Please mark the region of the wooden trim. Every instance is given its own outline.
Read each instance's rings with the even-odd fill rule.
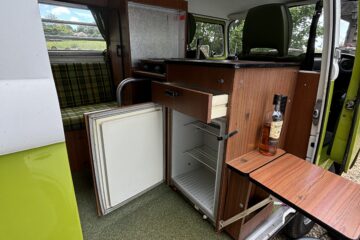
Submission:
[[[65,131],[65,138],[66,142],[67,150],[71,171],[80,171],[85,169],[90,168],[90,162],[91,162],[90,158],[88,140],[86,131],[83,129],[79,130],[77,130]]]
[[[143,0],[129,0],[132,2],[148,5],[158,6],[161,7],[179,10],[183,11],[187,11],[188,9],[188,2],[183,0]]]
[[[108,0],[108,6],[110,14],[110,38],[109,53],[111,57],[113,77],[114,77],[114,85],[116,86],[123,80],[128,77],[132,76],[131,68],[132,66],[131,59],[130,36],[129,26],[128,9],[128,0]],[[133,103],[133,89],[131,85],[124,87],[124,92],[123,96],[125,96],[123,100],[124,105],[128,105]],[[120,48],[120,56],[118,53],[118,48]]]
[[[304,159],[306,158],[309,139],[310,138],[312,123],[312,115],[316,101],[317,91],[320,77],[320,73],[316,72],[311,72],[299,71],[294,98],[293,103],[293,108],[297,109],[291,112],[290,120],[284,148],[287,152],[295,155],[299,157]]]
[[[108,4],[108,0],[58,0],[59,2],[63,2],[67,3],[83,5],[89,6],[100,7],[106,7]]]
[[[226,193],[226,197],[224,196],[225,201],[225,205],[224,212],[222,219],[227,219],[247,209],[248,207],[249,197],[251,192],[252,184],[246,177],[240,175],[237,171],[227,170],[228,174],[228,180],[229,180]],[[234,240],[239,238],[241,226],[243,225],[245,219],[242,219],[226,227],[225,230]]]

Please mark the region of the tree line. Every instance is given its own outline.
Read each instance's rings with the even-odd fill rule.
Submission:
[[[74,25],[70,24],[55,23],[43,22],[43,26],[45,35],[62,36],[67,36],[88,37],[92,37],[97,38],[101,37],[101,35],[97,27],[93,26]],[[50,14],[45,17],[45,19],[55,20],[58,20],[56,16],[52,14]]]
[[[313,15],[315,11],[315,4],[307,5],[289,8],[292,17],[293,27],[290,48],[290,52],[300,53],[306,51],[307,44]],[[202,44],[210,46],[210,52],[214,55],[223,55],[224,47],[224,28],[221,24],[207,23],[198,21],[196,25],[196,31],[194,41],[190,44],[191,48],[195,48],[197,38],[203,38]],[[244,24],[245,20],[236,20],[231,23],[229,27],[229,51],[230,55],[241,54],[242,48],[242,37]],[[324,30],[322,22],[321,20],[317,30],[317,42],[316,46],[318,49],[322,47],[322,41]]]

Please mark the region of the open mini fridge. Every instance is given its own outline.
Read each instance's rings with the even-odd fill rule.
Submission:
[[[86,114],[86,123],[91,151],[93,172],[99,215],[104,215],[116,209],[165,181],[166,165],[168,170],[171,185],[175,187],[187,198],[207,217],[213,222],[215,221],[224,151],[226,118],[218,118],[207,124],[174,110],[170,110],[168,133],[165,127],[165,111],[162,106],[150,103],[135,106],[119,108]],[[169,154],[166,154],[165,145],[168,145]]]

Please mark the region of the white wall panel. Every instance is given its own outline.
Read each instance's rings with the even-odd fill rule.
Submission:
[[[37,1],[35,0],[13,0],[11,1],[3,1],[0,10],[0,98],[0,155],[47,145],[58,142],[64,141],[64,137],[58,101],[47,52]]]
[[[131,53],[133,65],[137,63],[139,59],[150,58],[175,58],[184,57],[185,47],[185,18],[181,18],[185,13],[169,9],[144,5],[143,4],[129,3],[129,23],[130,31]]]

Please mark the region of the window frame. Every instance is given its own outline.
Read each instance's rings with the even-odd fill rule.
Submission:
[[[75,55],[79,54],[92,55],[103,55],[103,52],[107,50],[108,46],[106,46],[106,40],[101,37],[90,37],[68,36],[58,36],[46,35],[44,31],[45,40],[47,44],[49,39],[54,40],[67,40],[82,41],[80,40],[87,41],[103,41],[105,44],[105,48],[102,50],[91,49],[79,50],[62,50],[56,49],[57,50],[50,49],[46,49],[54,55],[63,55],[64,52],[67,55]],[[98,29],[96,22],[92,23],[72,21],[67,20],[51,19],[41,17],[42,24],[46,23],[55,24],[73,25],[80,26],[86,26],[95,27]],[[88,10],[91,15],[91,10],[85,5],[76,4],[61,2],[57,2],[49,0],[39,0],[37,5],[41,4],[50,5],[58,7],[65,7],[75,9]]]
[[[221,55],[214,55],[214,57],[210,57],[207,59],[221,59],[225,57],[226,57],[227,53],[226,48],[226,33],[225,35],[226,19],[214,18],[208,16],[198,15],[194,15],[195,21],[196,23],[199,22],[211,24],[215,24],[220,25],[222,29],[223,39],[223,51]]]
[[[230,28],[231,24],[232,24],[237,20],[241,21],[245,21],[245,16],[244,18],[234,19],[230,21],[227,27],[227,48],[228,56],[232,56],[232,57],[236,55],[234,54],[233,56],[230,52]]]
[[[290,12],[291,18],[293,17],[290,10],[291,10],[291,8],[301,7],[313,5],[315,10],[316,3],[308,2],[304,3],[306,4],[288,4],[287,6]],[[292,51],[299,50],[300,52],[300,49],[292,48],[291,47],[291,41],[293,40],[293,36],[294,32],[293,33],[294,27],[294,22],[293,25],[292,34],[289,46],[289,53],[291,48],[292,49],[294,50]],[[304,50],[305,51],[297,55],[298,56],[302,54],[306,54],[306,53],[308,50],[306,45]],[[316,48],[315,50],[315,54],[322,54],[323,50],[323,46],[322,47],[322,50],[319,52],[316,51]],[[324,18],[324,9],[323,7],[322,12],[320,18]],[[317,29],[318,29],[321,23],[320,20],[317,25]],[[307,40],[309,39],[310,31],[307,34]],[[322,45],[323,45],[324,41],[324,36],[322,36]],[[312,19],[310,22],[309,29],[311,25],[311,24]],[[316,38],[320,37],[317,34]],[[316,45],[316,40],[318,39],[315,39],[315,43]],[[323,24],[324,26],[324,21]],[[312,15],[311,16],[312,18]],[[293,19],[292,20],[293,22]]]

